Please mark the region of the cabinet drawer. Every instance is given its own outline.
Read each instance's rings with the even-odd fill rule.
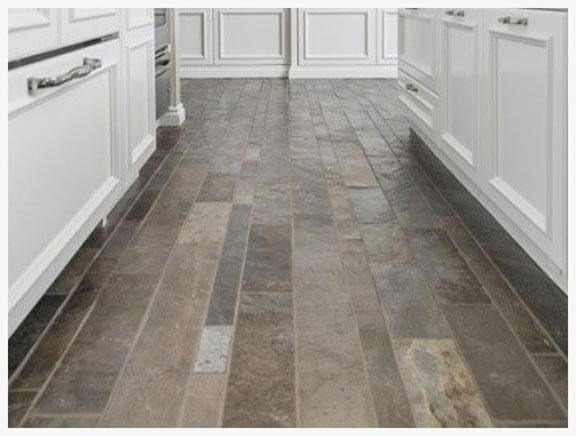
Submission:
[[[100,219],[106,215],[121,193],[120,174],[118,108],[119,46],[116,40],[9,71],[8,145],[9,187],[8,203],[9,207],[9,275],[10,332],[14,329],[55,278]],[[88,75],[51,88],[40,88],[33,95],[27,92],[27,79],[31,77],[51,77],[59,75],[81,64],[84,58],[98,58],[103,64]]]
[[[436,124],[437,96],[425,86],[400,70],[398,80],[399,93],[398,98],[402,105],[408,112],[408,116],[418,122],[419,121],[426,128],[430,130],[435,130]]]
[[[400,9],[398,13],[398,58],[400,67],[414,77],[433,91],[437,90],[437,81],[436,24],[435,18],[437,13],[435,9]]]

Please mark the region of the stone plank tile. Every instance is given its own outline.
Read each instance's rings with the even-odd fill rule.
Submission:
[[[89,314],[99,293],[106,282],[91,281],[87,279],[82,282],[63,308],[51,327],[46,333],[16,378],[11,384],[12,389],[40,389],[50,375],[83,321]]]
[[[468,231],[457,218],[445,218],[445,226],[449,235],[488,294],[499,308],[518,336],[530,352],[535,353],[555,352],[555,347],[543,329],[529,312],[515,292],[506,282],[499,272],[472,237]]]
[[[140,275],[114,274],[98,299],[96,305],[42,394],[33,411],[37,414],[48,413],[54,414],[69,413],[98,413],[103,410],[127,354],[130,348],[158,279],[152,275]]]
[[[95,257],[98,251],[97,249],[85,248],[80,248],[73,257],[46,292],[46,294],[68,295],[74,290],[88,269],[90,264]]]
[[[460,357],[453,341],[444,339],[438,340],[422,339],[404,340],[394,340],[394,343],[400,368],[412,406],[415,422],[418,427],[492,427],[491,419],[484,406],[476,383]]]
[[[235,313],[236,301],[239,288],[249,228],[250,210],[250,206],[246,205],[233,205],[227,230],[227,232],[210,302],[206,319],[206,325],[232,325]]]
[[[242,294],[231,361],[231,366],[223,418],[223,427],[294,427],[296,423],[295,410],[295,387],[293,309],[291,295]]]
[[[226,384],[227,378],[225,373],[208,373],[204,374],[192,374],[189,380],[186,402],[183,411],[181,424],[183,427],[204,428],[212,428],[221,426],[226,390]]]
[[[233,198],[236,176],[229,174],[217,174],[209,173],[206,177],[197,198],[197,202],[231,202]]]
[[[65,298],[63,295],[45,295],[38,302],[9,339],[8,348],[8,354],[9,376],[12,375],[27,355],[32,347],[45,329],[61,306]]]
[[[99,427],[98,420],[99,422],[99,415],[52,415],[50,416],[37,416],[31,417],[25,421],[23,427],[32,428],[94,428]]]
[[[444,230],[412,229],[408,232],[411,247],[416,254],[419,266],[422,270],[431,288],[441,303],[491,303],[489,298],[476,278],[472,273],[464,260],[457,250]]]
[[[38,392],[24,391],[10,391],[8,394],[8,427],[12,428],[20,426],[21,422]]]
[[[395,214],[380,188],[348,188],[348,193],[352,202],[355,213],[359,223],[377,223],[386,222],[395,218]]]
[[[319,159],[315,158],[295,161],[292,162],[292,192],[293,210],[295,214],[310,215],[320,215],[329,216],[332,212],[321,165]]]
[[[487,403],[492,417],[501,420],[559,420],[565,418],[564,413],[545,384],[532,365],[527,355],[501,317],[491,305],[445,305],[443,309],[450,325],[455,334],[464,356],[477,381]]]
[[[561,401],[562,406],[566,412],[568,405],[568,365],[566,360],[560,355],[547,355],[543,354],[533,356],[534,360],[547,381]]]
[[[369,264],[362,241],[347,240],[341,242],[340,246],[344,271],[344,286],[351,296],[365,363],[365,369],[374,405],[378,427],[412,427],[413,423],[410,406],[396,363],[385,318],[380,306],[373,279],[370,271]]]
[[[229,351],[233,330],[232,326],[206,326],[203,328],[193,369],[193,373],[223,373],[227,370]]]
[[[181,235],[168,262],[166,269],[148,313],[145,325],[116,385],[101,422],[105,426],[119,427],[176,426],[183,402],[187,379],[193,363],[194,345],[199,338],[223,243],[230,210],[230,204],[214,203],[195,203],[183,226]],[[205,230],[202,232],[192,232],[192,228]]]
[[[290,188],[289,184],[270,184],[266,185],[260,184],[255,190],[252,217],[252,223],[257,224],[279,225],[283,223],[287,225],[291,223],[291,209]]]
[[[337,232],[340,238],[345,239],[360,239],[360,233],[357,219],[353,211],[352,204],[348,195],[347,189],[341,181],[336,179],[327,179],[327,188],[331,206],[334,221]]]
[[[242,292],[292,292],[291,268],[292,266],[291,225],[274,225],[252,224],[249,236],[248,248],[243,279]]]

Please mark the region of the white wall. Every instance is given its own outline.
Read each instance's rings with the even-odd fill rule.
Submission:
[[[261,9],[235,9],[180,9],[179,15],[182,77],[194,78],[209,77],[287,77],[296,78],[319,77],[396,77],[396,9],[283,9],[279,8]]]

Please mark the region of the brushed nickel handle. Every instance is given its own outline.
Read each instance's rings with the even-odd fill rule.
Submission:
[[[84,77],[88,75],[93,71],[101,67],[102,63],[101,59],[93,58],[83,58],[83,65],[73,68],[66,73],[59,76],[46,78],[37,78],[33,77],[28,79],[28,88],[29,94],[33,95],[41,88],[47,88],[59,86],[72,80],[75,79]]]
[[[452,9],[446,11],[445,14],[451,16],[464,17],[465,15],[465,11],[463,10],[456,10]]]
[[[419,91],[417,87],[414,85],[410,83],[405,85],[405,89],[409,91],[417,93]]]
[[[503,24],[528,26],[528,19],[526,18],[513,18],[509,16],[505,16],[507,17],[502,17],[498,19],[498,22]]]

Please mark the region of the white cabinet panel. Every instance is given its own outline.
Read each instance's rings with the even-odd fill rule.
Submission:
[[[154,24],[154,10],[151,8],[129,8],[125,9],[126,25],[128,31],[132,31],[141,27],[146,26],[150,26]]]
[[[436,11],[432,9],[415,9],[413,10],[401,9],[398,15],[398,56],[400,63],[400,67],[431,89],[436,92],[436,26],[435,17]]]
[[[179,9],[179,36],[181,59],[181,65],[206,65],[212,63],[212,9]]]
[[[286,64],[290,56],[287,49],[288,31],[288,9],[241,9],[216,9],[215,14],[215,41],[216,47],[215,64],[239,64],[248,62],[262,64]]]
[[[9,59],[15,59],[38,53],[42,51],[53,49],[58,46],[58,9],[26,8],[12,8],[8,10],[8,55]]]
[[[8,84],[10,89],[8,150],[9,168],[9,324],[11,333],[36,302],[100,220],[106,215],[120,195],[121,162],[118,153],[121,146],[118,103],[119,73],[119,41],[112,41],[9,71]],[[40,89],[32,96],[27,92],[27,78],[32,77],[49,77],[61,74],[82,63],[85,57],[102,59],[102,66],[86,77],[74,80],[54,88]]]
[[[375,19],[376,9],[299,9],[299,65],[338,65],[376,63],[375,48],[375,34],[376,23]]]
[[[68,9],[61,9],[61,44],[66,45],[113,33],[119,31],[119,9],[111,8],[72,8]]]
[[[442,111],[440,126],[440,134],[445,152],[472,178],[477,177],[478,164],[479,124],[479,83],[480,53],[479,48],[480,14],[477,10],[469,9],[450,9],[442,11],[442,16],[440,20],[441,60],[440,68]]]
[[[394,8],[388,8],[386,9],[378,9],[377,12],[377,59],[378,63],[393,65],[397,64],[397,55],[398,27],[397,23],[398,19],[398,11]]]
[[[566,14],[549,12],[517,10],[494,10],[487,12],[486,59],[487,83],[491,91],[488,95],[488,123],[487,188],[501,208],[513,217],[554,261],[560,262],[563,256],[562,250],[564,206],[565,154],[565,118],[566,78],[565,49],[563,43]],[[509,18],[513,24],[504,24],[498,21]]]

